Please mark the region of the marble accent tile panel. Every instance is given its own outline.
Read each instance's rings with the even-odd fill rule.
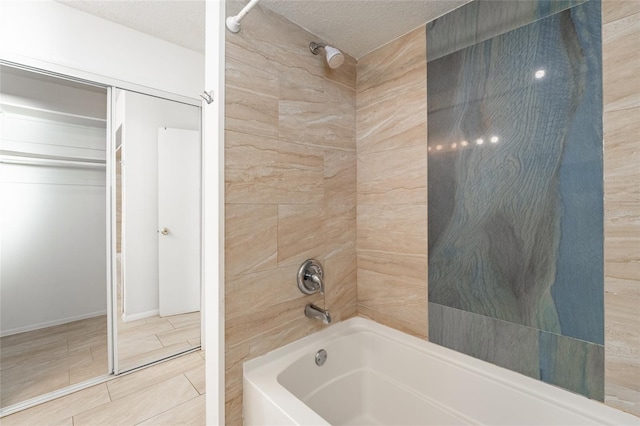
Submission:
[[[434,60],[454,52],[482,42],[540,19],[557,13],[580,4],[586,0],[522,0],[510,2],[506,7],[504,1],[498,0],[484,0],[469,3],[427,24],[428,44],[428,54],[429,60]]]
[[[640,56],[629,53],[637,51],[640,41],[640,13],[636,13],[604,24],[602,29],[603,45],[603,82],[605,87],[604,96],[605,111],[608,111],[640,107]]]
[[[429,337],[430,341],[472,356],[587,396],[602,401],[604,389],[604,347],[576,339],[545,332],[528,327],[436,304],[429,303]]]
[[[225,209],[225,273],[229,276],[234,276],[246,273],[269,270],[277,268],[277,205],[247,204],[226,204]]]
[[[573,2],[508,2],[473,2],[428,26],[429,174],[429,334],[432,341],[439,339],[440,327],[460,328],[460,336],[482,332],[463,329],[464,321],[443,320],[431,307],[435,306],[478,319],[467,323],[490,330],[496,323],[515,333],[525,332],[537,346],[528,345],[528,355],[539,357],[517,365],[523,354],[513,359],[500,359],[510,354],[509,340],[492,343],[504,354],[491,361],[541,379],[597,399],[602,399],[604,351],[603,273],[602,132],[601,38],[600,2],[588,1],[556,14],[554,7],[567,8]],[[486,359],[483,343],[462,337],[461,342],[469,345],[455,349]],[[453,48],[444,56],[438,56],[439,42]],[[491,19],[478,19],[492,7],[496,13]],[[486,331],[487,335],[509,335],[509,331]],[[549,74],[537,79],[533,74],[543,68]],[[571,350],[578,351],[575,359],[568,355]],[[506,28],[498,23],[509,17]]]
[[[388,151],[363,154],[358,154],[357,177],[357,184],[358,192],[357,196],[358,204],[427,204],[427,171],[424,166],[427,162],[427,148],[424,143],[421,145]]]
[[[540,377],[542,381],[556,385],[599,401],[604,401],[604,346],[546,332],[540,330],[539,343],[540,365]]]
[[[429,120],[429,137],[432,150],[429,156],[429,246],[430,250],[429,301],[443,305],[601,344],[603,340],[602,269],[602,156],[601,101],[599,42],[600,12],[598,2],[589,2],[429,63],[429,110],[448,116]],[[538,64],[553,64],[554,74],[536,83],[533,73]],[[473,145],[438,151],[434,143],[444,141],[460,143],[461,136]],[[440,107],[440,98],[431,95],[431,90],[442,93],[441,87],[450,87],[450,101]],[[490,73],[476,72],[490,53]],[[556,40],[565,37],[563,49],[547,49],[542,46],[557,46]],[[523,51],[536,52],[524,57]],[[483,90],[485,98],[477,99]]]
[[[429,303],[429,341],[523,374],[535,378],[540,378],[539,366],[540,364],[538,339],[539,335],[538,330],[512,323],[433,303]]]
[[[602,9],[603,25],[616,20],[622,19],[637,13],[640,13],[640,3],[636,0],[602,0]]]

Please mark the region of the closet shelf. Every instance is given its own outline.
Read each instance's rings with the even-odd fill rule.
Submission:
[[[61,121],[68,124],[73,124],[87,126],[91,127],[106,128],[106,119],[99,118],[81,115],[46,109],[12,103],[2,102],[0,105],[0,111],[4,111],[10,113],[25,115],[38,118],[55,121]]]

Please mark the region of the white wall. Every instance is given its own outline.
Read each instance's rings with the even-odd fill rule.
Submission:
[[[157,314],[159,300],[158,283],[158,161],[157,149],[158,127],[164,127],[200,131],[200,108],[132,92],[120,93],[118,101],[124,99],[123,152],[123,249],[124,287],[124,320]]]
[[[204,89],[204,55],[127,28],[53,1],[0,0],[0,59],[17,62],[66,73],[100,82],[115,79],[194,98]]]
[[[0,266],[0,335],[7,335],[99,315],[106,314],[106,168],[50,167],[2,163],[0,167],[0,223],[1,241]],[[4,159],[7,154],[41,156],[104,160],[106,143],[106,91],[85,90],[4,72],[1,77],[0,144]],[[102,120],[81,120],[68,114],[82,112],[98,117],[102,114]],[[56,104],[66,114],[56,114]]]

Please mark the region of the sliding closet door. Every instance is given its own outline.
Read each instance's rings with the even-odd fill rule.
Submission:
[[[107,350],[107,290],[106,121],[107,93],[105,89],[2,66],[0,70],[0,240],[0,366],[1,408],[109,373]]]
[[[115,89],[115,127],[117,154],[121,160],[121,187],[116,189],[116,194],[122,194],[121,273],[117,301],[117,351],[116,374],[187,351],[200,347],[201,323],[201,284],[200,199],[201,163],[200,108],[192,105],[125,90]],[[169,141],[171,145],[171,152],[160,149],[161,142],[164,149]],[[169,302],[179,302],[185,301],[177,307]],[[166,200],[167,189],[171,193]]]

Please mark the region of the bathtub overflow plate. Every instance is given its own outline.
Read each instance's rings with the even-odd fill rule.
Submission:
[[[327,354],[326,350],[322,349],[318,351],[315,356],[315,361],[316,365],[321,366],[324,364],[327,358]]]

